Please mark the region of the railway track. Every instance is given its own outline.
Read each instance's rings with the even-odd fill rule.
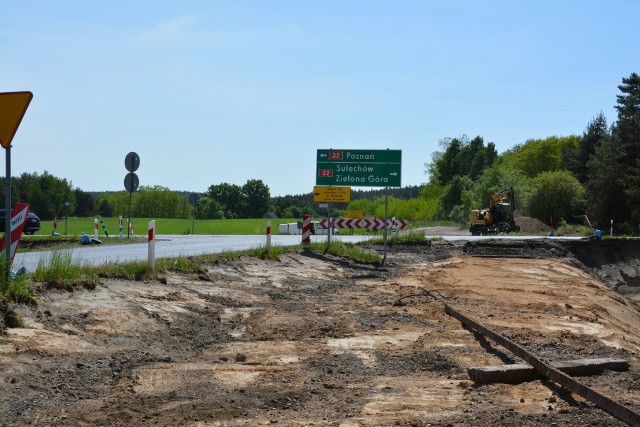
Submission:
[[[429,301],[436,301],[442,303],[446,313],[459,321],[468,328],[499,344],[532,366],[539,374],[570,391],[582,397],[617,419],[626,423],[631,426],[636,427],[640,426],[640,413],[639,413],[580,382],[571,377],[534,354],[521,345],[498,333],[462,312],[448,303],[440,293],[436,291],[421,290],[421,293],[404,296],[397,301],[394,305],[401,305],[401,301],[407,298],[424,297]]]

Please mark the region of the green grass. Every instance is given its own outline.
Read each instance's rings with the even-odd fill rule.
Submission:
[[[424,233],[420,232],[415,233],[413,232],[403,232],[405,233],[395,234],[389,233],[387,240],[387,244],[418,244],[423,243],[429,240],[441,240],[441,238],[429,238],[428,240]],[[376,244],[384,244],[384,237],[383,236],[371,240],[367,243]]]
[[[25,304],[33,305],[37,303],[36,294],[31,283],[28,279],[28,275],[24,274],[19,276],[9,275],[8,282],[6,276],[6,258],[0,258],[0,296],[3,296],[11,302]]]
[[[277,234],[277,224],[297,222],[301,220],[292,218],[264,219],[240,219],[206,220],[176,219],[160,218],[156,220],[156,234],[164,234],[181,235],[185,234],[216,235],[256,235],[265,234],[267,220],[272,222],[272,234]],[[82,232],[94,236],[94,217],[77,218],[73,217],[66,220],[66,228],[64,217],[58,221],[57,232],[62,235],[68,235],[79,236]],[[147,235],[148,224],[153,218],[133,218],[132,222],[134,229],[134,235]],[[110,218],[102,218],[109,236],[119,236],[119,225],[117,216]],[[37,234],[51,235],[53,230],[53,221],[41,221],[41,229]],[[126,221],[123,221],[123,237],[127,237]],[[101,238],[105,236],[102,226],[99,222],[99,234]]]
[[[41,257],[35,271],[30,275],[33,280],[44,284],[49,287],[69,289],[79,285],[91,288],[95,287],[97,280],[97,275],[94,269],[86,264],[81,264],[72,260],[72,253],[70,249],[63,249],[59,250],[55,250]]]
[[[266,233],[266,224],[269,220],[272,225],[272,234],[277,234],[278,224],[300,222],[301,218],[253,219],[234,219],[202,220],[159,218],[156,221],[156,234],[163,234],[179,235],[188,234],[211,235],[260,235]],[[94,236],[94,217],[79,218],[71,217],[66,222],[66,228],[64,217],[58,221],[57,232],[62,235],[79,236],[82,232]],[[141,236],[147,236],[148,224],[153,218],[134,218],[132,222],[134,227],[134,235]],[[103,218],[103,222],[110,236],[119,237],[119,225],[117,216],[108,218]],[[419,227],[442,225],[460,225],[449,222],[421,222],[413,221],[409,224],[412,228]],[[45,235],[51,235],[53,230],[53,221],[41,221],[41,230],[36,234]],[[355,229],[353,234],[372,234],[370,230]],[[105,236],[102,226],[99,222],[99,234],[101,238]],[[126,221],[123,221],[123,236],[127,237]],[[341,229],[340,234],[351,234],[349,229]],[[312,221],[320,221],[321,217],[313,217]]]

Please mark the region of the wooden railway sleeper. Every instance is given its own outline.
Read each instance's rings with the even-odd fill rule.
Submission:
[[[579,395],[614,417],[634,427],[640,427],[640,414],[583,384],[575,380],[552,366],[547,364],[520,345],[484,326],[475,320],[463,314],[450,305],[439,292],[422,290],[424,293],[405,296],[393,305],[399,305],[402,299],[418,296],[441,302],[444,306],[446,313],[455,318],[465,325],[504,347],[527,362],[542,375],[566,389]]]

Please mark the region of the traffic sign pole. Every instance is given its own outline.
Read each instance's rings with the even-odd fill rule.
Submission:
[[[6,239],[5,254],[6,258],[5,279],[5,283],[9,285],[11,260],[11,237],[10,228],[12,207],[11,206],[11,143],[29,105],[33,97],[33,93],[29,91],[24,91],[20,92],[6,92],[0,93],[0,145],[5,148],[6,160],[6,171],[5,180],[6,184],[5,193],[5,207],[7,214],[5,217],[5,233]]]
[[[133,192],[129,191],[129,195],[130,195],[129,199],[128,208],[128,216],[130,222],[131,214],[132,194],[132,193]],[[127,238],[130,239],[130,227],[128,227],[128,229]],[[133,173],[134,172],[130,172],[130,177]],[[131,178],[130,179],[131,181]]]
[[[381,265],[384,266],[385,260],[386,262],[387,250],[388,226],[388,186],[385,190],[385,218],[384,235],[383,239],[384,243],[384,253],[382,263]]]
[[[327,208],[328,226],[329,226],[327,236],[327,248],[330,247],[331,243],[332,230],[333,226],[333,222],[331,216],[330,206],[331,205],[327,204]]]
[[[139,181],[137,176],[134,172],[139,168],[140,162],[140,158],[137,153],[133,152],[129,152],[125,158],[125,167],[129,172],[125,177],[125,183],[124,181],[125,188],[130,194],[129,200],[128,213],[129,222],[131,218],[132,193],[137,190],[139,185]],[[131,232],[131,227],[128,228],[127,238],[129,239]]]
[[[5,149],[6,157],[6,173],[5,208],[5,230],[6,241],[5,250],[5,283],[8,287],[10,275],[11,255],[10,249],[11,243],[10,223],[11,217],[11,155],[10,153],[11,149],[10,145]]]

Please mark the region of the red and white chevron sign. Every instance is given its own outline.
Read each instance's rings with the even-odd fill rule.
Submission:
[[[369,225],[366,227],[362,227],[367,229],[376,230],[381,230],[385,228],[385,221],[381,219],[369,219]]]
[[[394,224],[393,224],[392,228],[399,229],[403,229],[407,228],[408,224],[408,221],[406,220],[393,220]]]
[[[356,228],[361,228],[360,225],[360,221],[362,221],[358,219],[346,218],[341,218],[336,220],[335,225],[338,228],[347,228],[351,229]]]
[[[13,261],[21,236],[30,206],[28,203],[15,203],[12,212],[11,210],[10,231],[11,242],[10,251],[11,263]],[[0,251],[4,251],[6,242],[5,235],[0,241]]]
[[[366,218],[361,220],[349,218],[342,218],[334,220],[334,227],[338,228],[357,229],[382,230],[385,228],[385,221],[377,218],[372,219]],[[400,220],[392,219],[387,221],[387,229],[403,229],[407,228],[408,222],[407,220]],[[320,227],[325,229],[328,228],[328,219],[322,219],[319,223]]]

